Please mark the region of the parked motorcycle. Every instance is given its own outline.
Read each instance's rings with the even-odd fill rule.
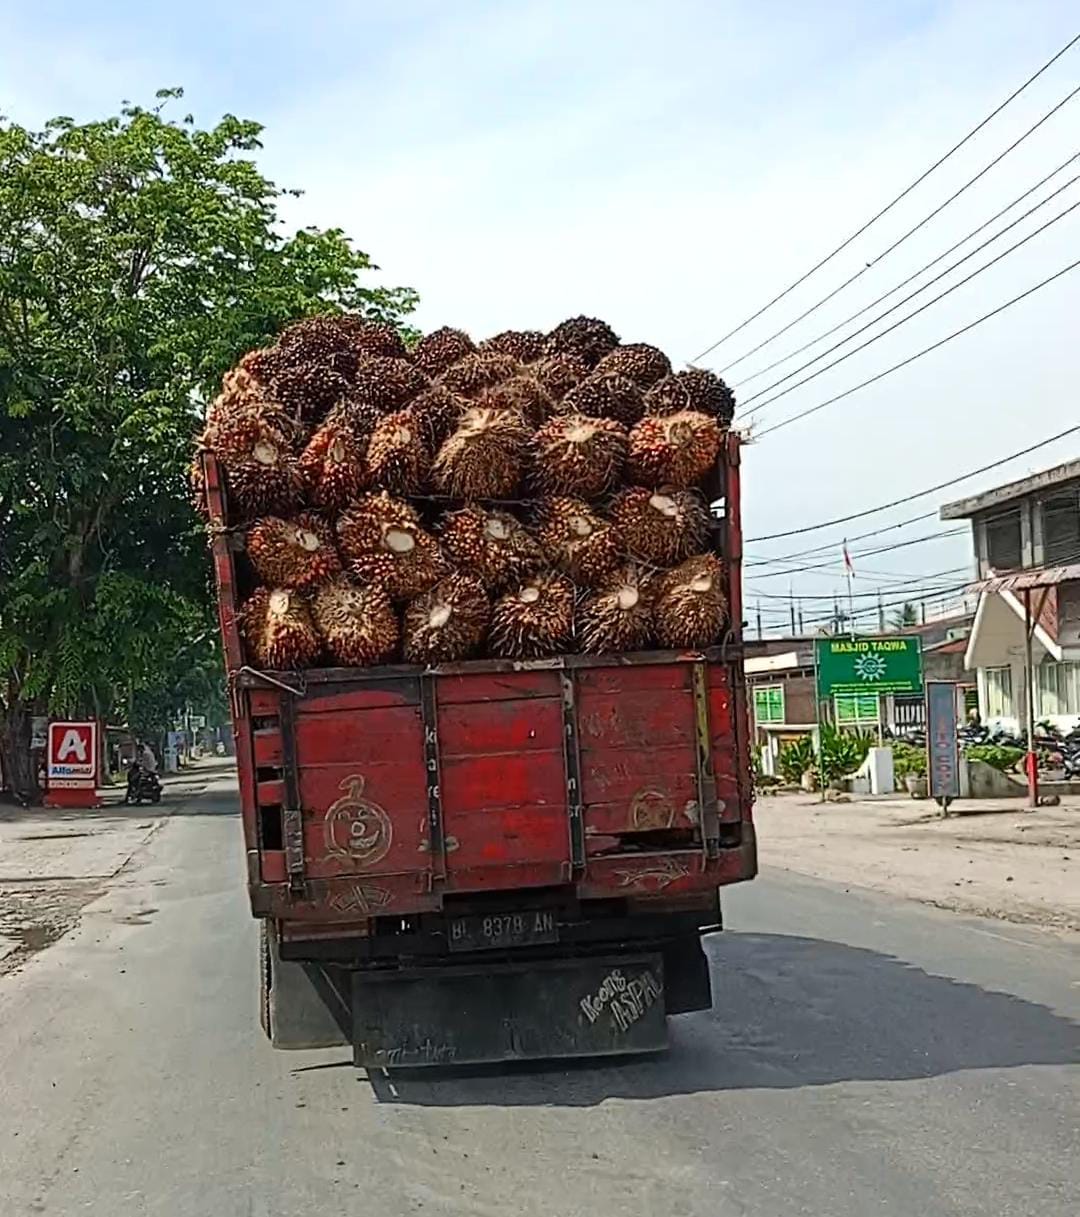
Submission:
[[[160,802],[162,794],[162,785],[157,773],[146,769],[134,762],[129,768],[127,788],[123,802],[128,805],[132,804],[139,805],[144,801],[156,804]]]

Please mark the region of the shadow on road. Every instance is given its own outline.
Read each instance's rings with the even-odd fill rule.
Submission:
[[[709,941],[714,991],[714,1009],[673,1019],[671,1051],[658,1057],[615,1064],[588,1062],[533,1063],[468,1070],[390,1071],[392,1086],[373,1078],[377,1098],[384,1102],[436,1106],[590,1106],[611,1098],[636,1099],[738,1089],[785,1089],[853,1081],[886,1081],[930,1078],[962,1070],[1080,1062],[1080,1026],[1042,1006],[1007,994],[933,975],[891,956],[834,942],[784,935],[730,933]]]

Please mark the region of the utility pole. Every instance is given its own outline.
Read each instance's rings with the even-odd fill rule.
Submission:
[[[886,629],[886,623],[885,614],[881,591],[879,589],[877,594],[878,608],[879,633],[884,633]]]
[[[800,604],[798,611],[798,631],[800,636],[804,634],[805,630],[803,618],[803,610]]]
[[[756,605],[756,626],[757,638],[760,642],[762,639],[762,622],[760,600]]]
[[[789,582],[789,600],[791,633],[794,635],[796,631],[796,615],[795,602],[791,585]]]

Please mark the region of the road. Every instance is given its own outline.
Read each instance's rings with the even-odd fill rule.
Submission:
[[[256,1022],[256,933],[247,915],[235,797],[226,786],[185,803],[84,913],[79,927],[0,981],[0,1213],[184,1217],[271,1217],[429,1214],[711,1217],[730,1215],[1071,1217],[1080,1210],[1080,1027],[1080,955],[1075,946],[1030,929],[974,919],[774,872],[728,898],[729,932],[709,941],[717,994],[713,1011],[676,1020],[670,1054],[631,1064],[518,1069],[442,1077],[379,1076],[373,1084],[349,1065],[344,1051],[280,1054],[266,1047]]]

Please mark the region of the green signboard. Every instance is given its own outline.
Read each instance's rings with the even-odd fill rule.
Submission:
[[[894,636],[881,638],[848,638],[832,637],[815,639],[818,699],[827,700],[838,694],[917,694],[922,692],[921,641],[918,637]]]

